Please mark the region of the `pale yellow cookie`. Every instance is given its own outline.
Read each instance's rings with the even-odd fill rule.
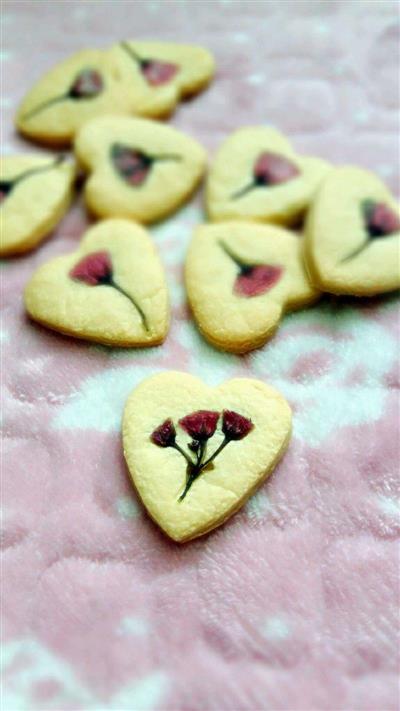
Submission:
[[[110,50],[110,57],[117,67],[120,79],[124,86],[124,92],[129,100],[132,113],[144,116],[157,118],[169,115],[181,98],[197,93],[207,86],[215,72],[215,64],[212,54],[202,47],[163,42],[143,41],[121,41]]]
[[[243,354],[262,345],[273,335],[285,311],[300,308],[315,301],[320,295],[308,279],[303,262],[303,240],[294,233],[276,226],[237,221],[204,225],[197,228],[187,254],[185,268],[185,278],[188,300],[199,329],[206,339],[219,349]]]
[[[300,219],[308,207],[322,178],[330,169],[329,163],[316,158],[307,158],[296,155],[287,139],[275,129],[266,127],[246,127],[234,132],[222,145],[217,153],[209,174],[207,185],[207,208],[210,218],[215,221],[230,219],[249,219],[286,225],[291,225]]]
[[[64,157],[43,157],[36,155],[14,155],[0,158],[0,256],[9,256],[25,252],[36,246],[51,232],[61,219],[70,205],[75,174],[75,168],[73,164],[64,160]]]
[[[66,145],[71,142],[76,132],[88,119],[105,114],[118,114],[129,113],[131,103],[122,88],[118,67],[110,59],[106,53],[98,50],[83,50],[75,54],[50,70],[44,77],[37,82],[24,98],[17,113],[16,124],[19,130],[28,137],[49,144]]]
[[[41,324],[64,334],[109,345],[122,346],[148,346],[160,344],[165,338],[169,327],[169,301],[163,268],[151,239],[146,231],[140,226],[123,219],[109,219],[91,227],[84,236],[78,250],[70,254],[53,259],[40,267],[34,274],[25,289],[25,305],[30,316]]]
[[[305,255],[308,268],[314,282],[323,290],[331,293],[367,296],[394,290],[400,287],[400,217],[399,206],[384,184],[373,173],[351,166],[336,169],[330,173],[322,183],[307,217],[305,228]]]
[[[273,388],[257,380],[245,379],[233,379],[215,388],[208,387],[191,375],[175,372],[165,372],[144,380],[131,394],[126,405],[123,420],[123,443],[125,456],[131,476],[140,497],[153,520],[175,541],[183,542],[201,535],[221,524],[236,512],[272,471],[287,447],[291,432],[291,410],[285,399]]]
[[[85,198],[89,209],[99,217],[118,216],[127,217],[146,223],[158,220],[176,209],[189,198],[203,176],[206,166],[206,155],[204,150],[196,141],[175,129],[155,121],[122,117],[101,117],[86,124],[78,134],[75,143],[76,156],[85,169],[91,172],[85,186]]]

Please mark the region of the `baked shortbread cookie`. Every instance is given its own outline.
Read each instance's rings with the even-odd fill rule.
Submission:
[[[85,198],[89,209],[99,217],[122,216],[148,223],[158,220],[176,209],[187,200],[201,180],[206,167],[206,155],[204,150],[196,141],[175,129],[155,121],[122,117],[103,117],[87,123],[78,134],[75,143],[76,156],[83,168],[91,173],[85,185]]]
[[[155,248],[147,232],[140,226],[123,219],[110,219],[97,224],[89,229],[82,240],[78,250],[70,254],[53,259],[37,269],[25,289],[25,305],[30,317],[45,326],[65,334],[108,345],[123,346],[148,346],[160,344],[165,338],[169,328],[169,301],[163,269]]]
[[[307,276],[303,262],[303,240],[294,233],[276,226],[237,221],[204,225],[197,228],[187,254],[185,268],[185,278],[188,300],[199,329],[206,339],[219,349],[239,353],[244,353],[261,346],[274,334],[285,311],[300,308],[317,300],[319,293],[312,285]]]
[[[319,288],[330,293],[367,296],[390,291],[400,287],[400,221],[399,206],[384,184],[373,173],[351,166],[333,170],[321,184],[307,217],[305,228],[305,254],[307,266],[313,281]]]
[[[52,69],[35,84],[22,101],[17,114],[16,123],[19,130],[28,137],[48,144],[67,145],[71,142],[77,130],[89,119],[104,114],[119,114],[129,113],[131,102],[122,89],[117,68],[105,52],[98,50],[84,50],[76,53]]]
[[[117,69],[119,78],[123,85],[126,96],[130,101],[130,109],[133,114],[149,117],[159,118],[170,115],[180,99],[198,93],[208,85],[215,72],[215,62],[210,52],[202,47],[163,42],[143,41],[121,41],[110,50],[109,55]]]
[[[175,372],[165,372],[144,380],[131,394],[126,405],[123,420],[123,447],[130,474],[140,497],[152,518],[174,541],[183,542],[201,535],[221,524],[236,512],[272,471],[287,447],[291,432],[291,411],[288,404],[278,391],[258,380],[234,379],[214,388],[208,387],[191,375]]]
[[[212,55],[206,49],[171,43],[143,42],[122,42],[107,50],[81,50],[53,68],[35,84],[22,101],[17,114],[16,123],[19,130],[28,137],[48,144],[65,145],[71,142],[76,132],[86,121],[104,114],[134,114],[158,117],[170,114],[180,99],[187,95],[196,93],[206,86],[213,76],[215,67]]]
[[[0,158],[0,211],[1,219],[0,242],[0,256],[9,256],[23,253],[35,247],[51,232],[61,219],[70,205],[75,175],[75,166],[60,156],[55,158],[35,155],[14,155]]]
[[[275,129],[266,127],[246,127],[234,132],[222,145],[217,153],[209,174],[207,185],[207,208],[210,218],[215,221],[230,219],[249,219],[286,225],[291,225],[300,219],[309,206],[315,192],[322,179],[330,169],[330,164],[320,159],[297,156],[286,138]]]

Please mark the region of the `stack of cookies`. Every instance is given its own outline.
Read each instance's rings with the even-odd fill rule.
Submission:
[[[77,166],[87,174],[84,191],[87,208],[100,222],[87,231],[76,253],[57,258],[39,268],[25,288],[25,304],[30,317],[53,330],[104,344],[141,347],[163,343],[169,328],[170,308],[163,267],[150,237],[142,225],[161,220],[189,199],[207,173],[207,155],[197,140],[157,120],[170,115],[181,98],[201,91],[214,76],[214,59],[204,48],[153,42],[121,42],[109,49],[79,52],[49,72],[25,97],[17,113],[17,127],[27,138],[54,146],[73,146],[75,163],[62,156],[46,158],[30,155],[3,158],[1,168],[2,256],[16,255],[36,247],[58,223],[71,203]],[[284,312],[314,303],[323,291],[337,294],[372,295],[400,287],[398,260],[400,225],[398,206],[378,177],[354,167],[335,168],[319,158],[298,156],[285,136],[270,127],[244,127],[228,137],[219,149],[207,175],[206,208],[209,222],[196,228],[184,266],[187,295],[195,321],[204,337],[217,348],[242,354],[264,344],[275,331]]]

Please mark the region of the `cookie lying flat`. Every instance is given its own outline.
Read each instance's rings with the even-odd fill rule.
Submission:
[[[78,250],[65,256],[58,257],[43,265],[34,273],[25,290],[25,305],[30,316],[41,324],[64,334],[109,345],[124,346],[147,346],[160,344],[167,334],[169,323],[169,303],[166,284],[162,266],[152,242],[146,231],[140,226],[125,220],[114,219],[101,222],[87,231]]]
[[[175,210],[190,196],[203,176],[206,165],[206,153],[197,142],[175,129],[154,121],[121,117],[103,117],[87,123],[78,134],[75,143],[76,156],[85,169],[92,172],[85,185],[85,198],[89,209],[95,214],[102,217],[115,216],[127,217],[146,223],[155,221]]]
[[[263,345],[277,328],[284,311],[299,308],[316,300],[319,294],[309,281],[303,263],[303,250],[302,239],[295,234],[279,227],[248,222],[226,222],[197,227],[187,255],[185,269],[185,279],[188,298],[194,317],[202,334],[216,347],[231,352],[243,353]]]
[[[400,218],[398,205],[384,184],[370,172],[353,167],[344,167],[333,170],[322,183],[307,217],[305,229],[305,255],[308,268],[313,280],[321,289],[335,294],[372,295],[400,288],[399,256],[400,252]]]
[[[60,221],[70,204],[75,174],[75,167],[61,156],[56,158],[49,157],[43,158],[37,155],[6,156],[1,159],[0,204],[1,225],[0,244],[0,256],[9,256],[25,252],[33,248],[45,238]]]
[[[329,164],[317,158],[304,158],[296,155],[285,137],[274,129],[263,127],[247,127],[234,132],[220,147],[210,171],[207,186],[207,207],[210,218],[216,221],[228,219],[249,219],[286,225],[292,225],[300,218],[308,207],[321,180],[330,168]]]
[[[20,105],[16,120],[17,128],[28,137],[48,144],[65,145],[71,142],[77,130],[89,119],[106,114],[134,114],[157,117],[169,115],[182,97],[199,92],[211,79],[215,70],[213,56],[203,48],[171,43],[143,42],[121,42],[108,50],[84,50],[76,53],[49,71],[28,93]]]
[[[49,71],[28,93],[20,105],[16,119],[16,124],[19,130],[28,137],[48,144],[63,145],[69,144],[77,131],[88,119],[104,114],[112,114],[130,113],[130,103],[118,80],[118,70],[105,53],[98,50],[84,50],[75,54]]]
[[[182,542],[204,534],[222,523],[241,507],[248,498],[272,471],[287,447],[291,431],[291,411],[289,405],[277,391],[260,381],[248,379],[233,379],[215,388],[210,388],[191,375],[174,372],[165,372],[144,380],[132,393],[127,402],[123,419],[123,442],[125,457],[135,486],[150,515],[166,534],[176,541]]]
[[[117,68],[120,80],[124,85],[124,90],[130,101],[130,111],[138,115],[157,118],[169,115],[181,98],[197,93],[207,86],[215,73],[215,63],[211,53],[201,47],[171,43],[143,41],[121,41],[110,50],[110,55]]]

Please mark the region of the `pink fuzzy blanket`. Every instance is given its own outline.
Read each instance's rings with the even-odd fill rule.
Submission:
[[[58,336],[26,321],[22,299],[23,286],[38,264],[74,248],[87,224],[83,206],[77,203],[51,238],[34,253],[2,264],[3,461],[2,474],[3,530],[3,711],[123,710],[142,711],[394,711],[398,708],[397,671],[399,487],[398,312],[394,296],[360,301],[326,298],[313,308],[285,318],[280,332],[264,348],[245,357],[221,354],[203,342],[188,314],[182,280],[183,259],[193,226],[203,219],[200,198],[151,231],[167,270],[173,305],[172,329],[161,348],[133,351],[98,347]],[[3,153],[33,149],[13,133],[12,120],[19,99],[44,70],[83,46],[106,46],[122,38],[154,38],[207,45],[216,55],[219,75],[206,93],[179,107],[171,122],[200,140],[212,154],[223,138],[240,125],[272,124],[289,134],[297,149],[339,163],[354,163],[374,170],[395,190],[396,183],[398,76],[398,5],[396,0],[213,0],[168,0],[19,2],[3,4],[2,83]],[[295,411],[294,435],[288,452],[275,474],[228,524],[206,537],[181,547],[169,542],[144,514],[129,481],[121,450],[120,421],[123,404],[132,387],[149,374],[171,368],[192,372],[212,384],[237,375],[255,376],[281,389]]]

